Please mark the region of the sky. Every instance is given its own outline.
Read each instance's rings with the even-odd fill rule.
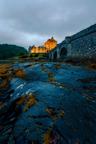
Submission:
[[[17,45],[23,46],[27,48],[32,45],[42,45],[44,41],[53,36],[58,42],[58,43],[64,40],[65,37],[68,36],[72,35],[96,23],[96,0],[0,0],[0,43],[16,44]]]

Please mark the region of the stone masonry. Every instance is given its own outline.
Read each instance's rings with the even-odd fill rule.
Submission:
[[[52,59],[63,59],[67,57],[76,58],[83,58],[92,59],[96,59],[96,24],[95,24],[91,26],[84,30],[83,30],[80,32],[76,34],[69,37],[66,37],[64,41],[57,45],[57,47],[49,53],[49,58]]]

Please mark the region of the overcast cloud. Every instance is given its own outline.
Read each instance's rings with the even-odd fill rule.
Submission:
[[[91,25],[96,23],[96,0],[0,0],[0,43],[4,43],[15,44],[27,47],[34,44],[38,45],[42,45],[43,41],[47,40],[49,37],[53,36],[60,42],[64,40],[65,36],[68,36],[73,34]]]

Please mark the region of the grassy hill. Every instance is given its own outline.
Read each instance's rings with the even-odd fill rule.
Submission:
[[[1,60],[11,58],[13,57],[25,55],[27,54],[27,50],[24,48],[19,46],[6,44],[0,44],[0,59],[3,59]]]

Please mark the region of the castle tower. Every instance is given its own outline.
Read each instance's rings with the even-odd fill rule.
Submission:
[[[46,51],[51,51],[53,49],[57,46],[57,42],[52,36],[52,38],[47,40],[44,44],[44,47],[48,50]]]

